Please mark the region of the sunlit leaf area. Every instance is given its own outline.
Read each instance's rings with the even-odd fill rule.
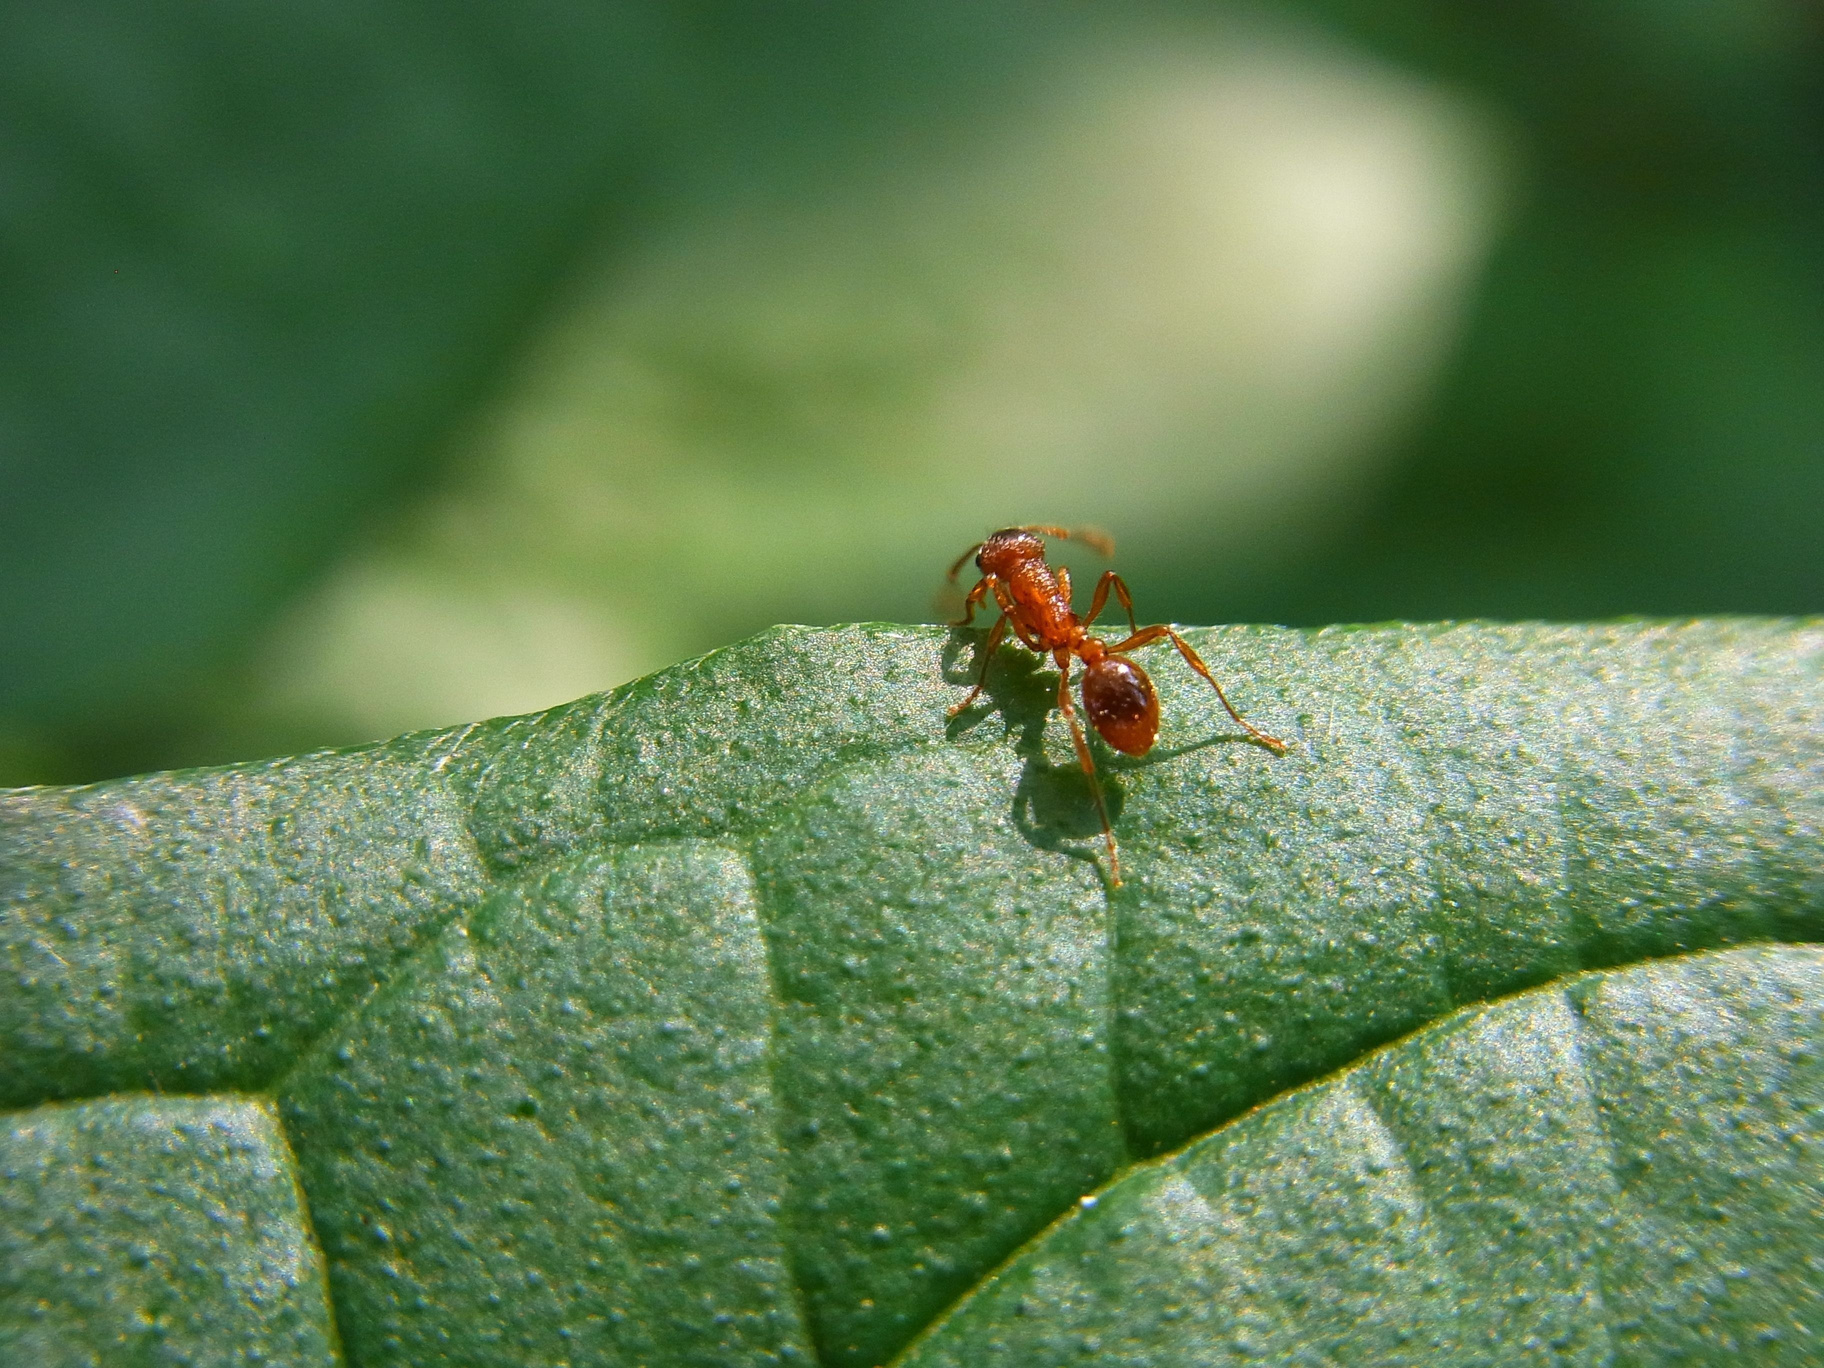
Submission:
[[[1740,619],[1680,624],[1192,629],[1287,750],[1276,756],[1234,728],[1190,671],[1159,671],[1168,724],[1152,755],[1108,770],[1127,878],[1112,885],[1092,802],[1041,671],[1009,652],[981,707],[945,721],[967,671],[942,627],[776,628],[602,696],[346,751],[0,796],[0,1362],[517,1368],[1054,1365],[1816,1363],[1824,1325],[1824,782],[1824,629]]]
[[[550,705],[613,685],[777,622],[937,621],[945,566],[991,526],[1027,520],[1105,526],[1145,619],[1275,622],[1814,611],[1824,604],[1824,211],[1819,29],[1802,6],[1448,7],[1400,0],[1071,7],[976,0],[823,7],[347,4],[173,13],[100,3],[11,7],[0,19],[0,281],[0,783],[64,782],[349,743]]]

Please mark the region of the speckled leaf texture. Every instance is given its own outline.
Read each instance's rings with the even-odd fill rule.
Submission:
[[[1251,718],[1294,744],[1282,759],[1248,743],[1170,651],[1150,653],[1167,721],[1152,755],[1102,758],[1128,881],[1107,886],[1095,810],[1035,659],[1006,651],[980,704],[952,722],[979,639],[925,627],[784,628],[576,705],[346,752],[0,797],[0,1364],[500,1365],[1594,1364],[1824,1363],[1824,623],[1724,621],[1576,627],[1457,625],[1190,633]]]

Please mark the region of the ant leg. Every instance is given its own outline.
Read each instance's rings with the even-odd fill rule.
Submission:
[[[1112,570],[1104,572],[1095,589],[1088,612],[1082,619],[1082,624],[1086,627],[1094,623],[1105,607],[1111,582],[1117,577]]]
[[[1069,655],[1060,651],[1060,678],[1058,706],[1068,722],[1077,756],[1088,781],[1100,818],[1108,852],[1111,886],[1118,888],[1122,883],[1115,839],[1098,776],[1086,737],[1071,700],[1069,688]]]
[[[958,627],[971,626],[975,609],[983,603],[988,587],[988,580],[984,578],[978,582],[965,598],[963,618],[952,622],[948,625]]]
[[[947,715],[954,718],[967,709],[983,691],[989,666],[996,651],[1004,640],[1009,620],[1004,613],[996,622],[982,650],[982,662],[976,685],[964,700],[950,709]]]
[[[1265,734],[1242,718],[1227,698],[1218,681],[1188,642],[1174,629],[1168,626],[1164,630],[1182,657],[1195,670],[1211,685],[1228,714],[1252,736],[1276,753],[1283,754],[1287,748],[1287,742]]]
[[[995,598],[1004,616],[1011,625],[1022,645],[1039,654],[1044,654],[1046,649],[1033,635],[1025,623],[1018,606],[1002,581],[994,579],[992,585]]]
[[[1109,648],[1110,654],[1122,654],[1168,637],[1188,664],[1211,685],[1229,716],[1255,739],[1277,754],[1285,754],[1287,743],[1260,731],[1242,717],[1230,702],[1218,681],[1187,641],[1172,626],[1160,625],[1140,630],[1126,640]]]
[[[1122,578],[1117,574],[1109,572],[1107,577],[1112,584],[1117,597],[1128,615],[1130,622],[1130,632],[1138,632],[1133,606],[1128,588]]]
[[[1124,582],[1116,572],[1109,570],[1103,574],[1097,585],[1088,615],[1083,619],[1085,627],[1093,622],[1104,609],[1110,588],[1114,589],[1130,620],[1130,632],[1138,632],[1130,595]]]
[[[1171,633],[1171,629],[1162,625],[1141,629],[1122,641],[1108,647],[1109,653],[1124,654],[1164,639]]]

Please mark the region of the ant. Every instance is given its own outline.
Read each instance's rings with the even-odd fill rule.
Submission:
[[[1122,886],[1116,844],[1090,748],[1072,702],[1069,684],[1072,658],[1082,661],[1081,695],[1084,712],[1103,739],[1118,752],[1142,757],[1154,746],[1161,716],[1154,685],[1140,666],[1124,657],[1133,651],[1168,637],[1187,664],[1211,685],[1226,712],[1257,742],[1277,755],[1285,753],[1286,743],[1255,728],[1238,713],[1207,666],[1183,637],[1169,624],[1138,628],[1128,587],[1114,570],[1105,571],[1097,584],[1087,616],[1079,617],[1072,608],[1069,570],[1047,564],[1044,537],[1079,540],[1106,557],[1112,555],[1113,541],[1100,531],[1033,525],[1001,529],[963,553],[948,572],[951,583],[972,554],[981,577],[964,600],[964,616],[952,626],[970,626],[977,607],[991,594],[1001,613],[982,650],[979,679],[967,697],[948,712],[952,719],[968,708],[983,691],[990,662],[1010,628],[1023,646],[1041,655],[1050,652],[1060,672],[1057,706],[1069,724],[1076,752],[1096,803],[1108,851],[1111,885]],[[1105,608],[1111,588],[1130,619],[1130,636],[1112,645],[1087,630]]]

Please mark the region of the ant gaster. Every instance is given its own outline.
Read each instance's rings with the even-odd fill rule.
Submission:
[[[1185,639],[1169,624],[1138,628],[1128,587],[1112,569],[1100,576],[1087,615],[1079,617],[1072,608],[1069,570],[1047,564],[1044,537],[1075,538],[1105,556],[1112,555],[1112,540],[1098,531],[1037,525],[1001,529],[965,552],[949,570],[951,582],[972,555],[982,576],[966,596],[963,616],[954,626],[969,626],[977,609],[991,594],[1001,613],[982,648],[980,674],[968,697],[948,711],[953,718],[969,707],[983,691],[990,662],[1010,628],[1023,646],[1039,654],[1051,654],[1060,672],[1057,706],[1069,724],[1076,752],[1096,803],[1108,851],[1111,885],[1121,886],[1116,843],[1089,745],[1072,703],[1069,684],[1073,658],[1082,662],[1081,696],[1084,711],[1105,742],[1126,755],[1143,756],[1153,747],[1159,727],[1159,705],[1153,683],[1139,665],[1124,657],[1133,651],[1168,637],[1188,665],[1210,684],[1228,715],[1259,744],[1280,755],[1287,744],[1256,729],[1235,710],[1209,669]],[[1091,634],[1088,628],[1104,610],[1111,588],[1129,617],[1130,635],[1113,645]]]

